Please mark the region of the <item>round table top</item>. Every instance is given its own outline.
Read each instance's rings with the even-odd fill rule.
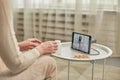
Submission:
[[[95,60],[104,59],[112,55],[112,50],[106,46],[95,43],[92,43],[91,47],[90,54],[85,53],[75,50],[71,49],[71,42],[66,42],[62,43],[62,48],[60,53],[56,53],[52,54],[53,56],[63,59],[71,60],[80,61],[90,61]]]

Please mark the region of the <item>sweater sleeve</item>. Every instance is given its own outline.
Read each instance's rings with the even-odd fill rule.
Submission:
[[[10,0],[0,0],[0,55],[2,59],[8,68],[14,73],[18,73],[24,70],[30,66],[40,55],[39,51],[36,48],[28,51],[24,53],[20,52],[17,41],[15,35],[13,28],[13,18],[10,6],[9,5],[10,1],[9,3]]]

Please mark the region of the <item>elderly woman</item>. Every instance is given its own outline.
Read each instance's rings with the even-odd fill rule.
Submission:
[[[3,61],[4,64],[5,62],[6,67],[2,68],[0,68],[0,80],[4,80],[8,80],[8,78],[3,78],[8,76],[9,77],[9,80],[11,79],[13,80],[15,77],[15,80],[56,80],[56,64],[54,59],[50,57],[46,56],[45,55],[45,54],[49,54],[54,53],[57,49],[57,43],[53,41],[43,42],[37,39],[29,39],[25,41],[18,43],[17,42],[14,31],[13,26],[13,20],[12,11],[9,4],[11,0],[0,0],[0,55],[2,60],[0,63],[0,67],[2,66],[1,63]],[[1,74],[3,73],[7,75],[7,76],[2,76],[2,79],[1,78]],[[7,71],[7,73],[1,72],[3,68],[5,72]],[[13,74],[14,72],[14,76]]]

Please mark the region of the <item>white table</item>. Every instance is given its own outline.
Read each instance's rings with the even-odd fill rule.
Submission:
[[[58,53],[52,54],[52,55],[59,58],[68,60],[68,80],[69,80],[70,65],[70,61],[80,61],[84,62],[82,61],[88,62],[92,62],[92,80],[94,79],[94,64],[96,60],[100,60],[103,59],[103,60],[112,55],[112,50],[109,48],[103,45],[97,44],[98,43],[94,43],[91,45],[91,49],[90,54],[82,53],[82,52],[71,49],[71,42],[64,42],[63,44],[62,42],[62,47],[61,52],[59,55]],[[87,58],[74,58],[75,55],[85,55],[89,57]],[[103,71],[102,80],[104,79],[104,62],[103,65]]]

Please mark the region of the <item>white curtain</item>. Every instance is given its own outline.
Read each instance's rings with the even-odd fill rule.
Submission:
[[[33,37],[41,39],[44,41],[48,40],[52,40],[59,39],[63,41],[71,41],[71,34],[74,30],[75,31],[86,34],[92,35],[93,38],[97,39],[97,42],[101,44],[105,45],[109,47],[113,50],[113,56],[118,57],[120,57],[119,48],[120,50],[120,38],[119,34],[120,28],[119,29],[120,23],[119,24],[120,18],[120,0],[15,0],[13,4],[14,6],[14,19],[15,25],[16,35],[19,41],[29,38]]]
[[[117,32],[118,30],[117,34],[116,38],[117,36],[116,40],[117,38],[117,44],[116,42],[117,45],[116,52],[118,55],[116,56],[120,56],[120,34],[119,36],[120,32],[120,0],[118,0],[118,4],[117,17]]]

